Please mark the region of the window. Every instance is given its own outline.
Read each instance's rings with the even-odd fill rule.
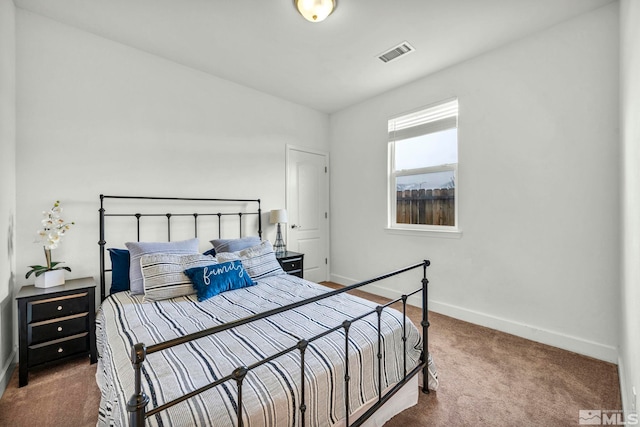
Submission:
[[[388,123],[389,149],[389,227],[399,229],[457,231],[457,210],[456,191],[458,158],[457,133],[458,103],[457,99],[445,102],[391,119]]]

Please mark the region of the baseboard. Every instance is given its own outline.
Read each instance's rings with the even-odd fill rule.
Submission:
[[[622,407],[625,416],[629,416],[631,414],[638,416],[638,411],[637,396],[634,396],[632,390],[633,380],[629,377],[624,360],[621,356],[618,360],[618,372],[620,384]],[[626,380],[631,380],[631,383],[630,383]]]
[[[572,336],[499,317],[430,299],[429,304],[429,310],[441,314],[471,323],[497,330],[537,342],[616,364],[618,363],[618,350],[614,347]],[[395,299],[401,296],[401,292],[371,283],[364,290],[389,298]],[[351,285],[357,283],[357,281],[339,275],[331,274],[331,281],[345,285]],[[419,296],[415,296],[408,299],[410,305],[421,306],[421,300]]]
[[[626,391],[627,389],[626,372],[623,360],[620,356],[618,359],[618,373],[620,385],[621,396],[622,406],[623,412],[630,412],[631,406],[631,399],[629,395]]]
[[[0,397],[2,396],[10,380],[14,370],[17,365],[17,353],[15,349],[14,349],[0,372]]]

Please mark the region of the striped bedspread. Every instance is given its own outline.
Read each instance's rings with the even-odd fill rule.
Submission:
[[[215,326],[327,292],[328,288],[286,274],[261,279],[256,286],[226,292],[203,302],[197,302],[196,295],[161,301],[142,303],[142,298],[123,291],[111,296],[104,301],[98,313],[96,328],[100,358],[97,375],[101,396],[98,425],[127,425],[126,404],[134,390],[134,377],[130,359],[131,345],[140,342],[150,345]],[[240,366],[247,366],[336,326],[346,320],[375,308],[376,304],[347,294],[340,294],[332,297],[148,356],[142,372],[144,392],[151,398],[147,409],[153,408],[227,375]],[[243,387],[243,424],[249,427],[300,426],[300,354],[297,350],[248,372]],[[345,418],[344,388],[345,334],[341,329],[309,344],[305,357],[305,421],[307,426],[330,426]],[[237,387],[233,380],[150,417],[147,425],[170,426],[237,426]],[[352,324],[349,331],[350,412],[377,398],[377,315],[373,314]],[[382,316],[383,356],[382,389],[400,380],[403,374],[402,336],[403,322],[401,313],[385,308]],[[420,334],[407,318],[407,370],[418,364],[422,343]]]

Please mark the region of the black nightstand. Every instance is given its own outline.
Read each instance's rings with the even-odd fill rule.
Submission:
[[[90,356],[90,363],[94,364],[97,360],[95,329],[95,281],[91,277],[68,280],[64,285],[48,288],[38,288],[32,285],[22,287],[17,296],[19,331],[19,387],[27,385],[29,368],[42,364],[84,354]]]
[[[304,254],[290,251],[286,251],[283,256],[276,257],[281,266],[286,273],[303,278],[303,266]]]

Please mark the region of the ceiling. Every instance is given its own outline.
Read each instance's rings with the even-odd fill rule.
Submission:
[[[327,113],[334,112],[467,59],[606,4],[614,0],[339,0],[338,7],[323,23],[309,23],[298,14],[290,0],[14,0],[18,7],[204,72]],[[416,50],[410,54],[385,64],[376,56],[404,41],[408,41]]]

